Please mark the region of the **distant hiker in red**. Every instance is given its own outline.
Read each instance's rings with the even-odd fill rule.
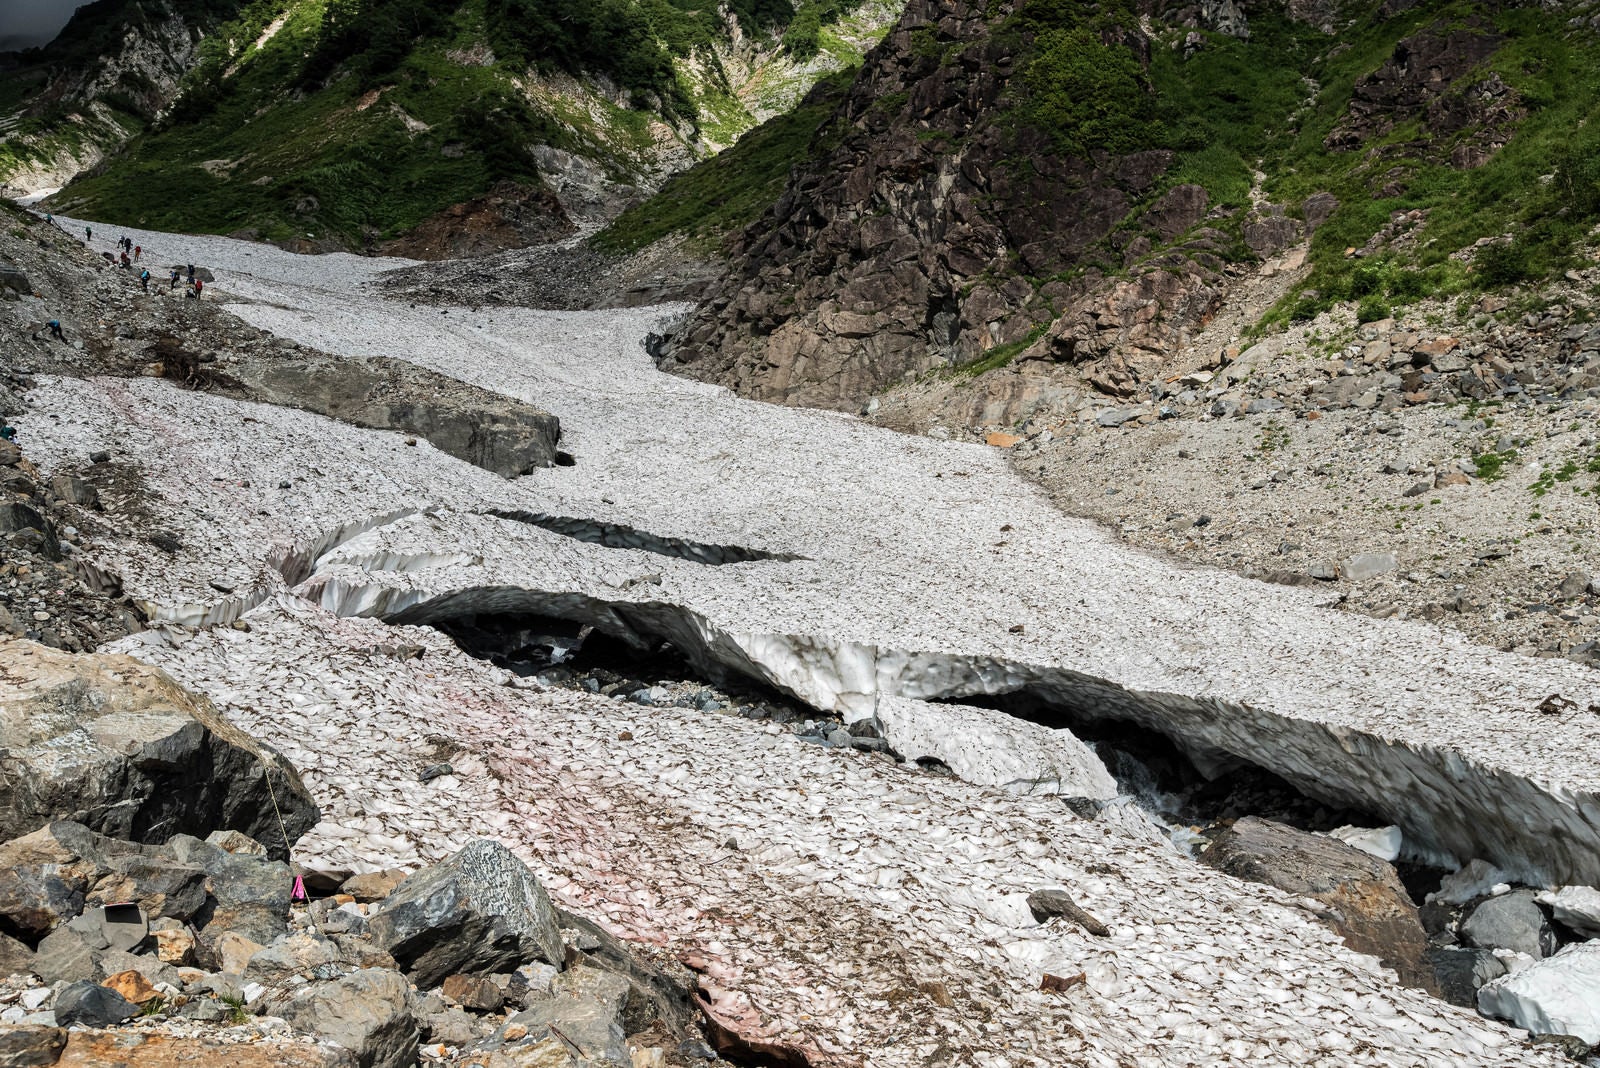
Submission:
[[[202,296],[204,284],[201,279],[197,278],[192,282],[192,289],[190,293],[191,298],[200,299]]]
[[[123,268],[131,268],[131,262],[128,253],[125,251],[120,254],[120,263]]]
[[[135,245],[133,249],[133,258],[135,263],[139,262],[142,252],[142,246]]]

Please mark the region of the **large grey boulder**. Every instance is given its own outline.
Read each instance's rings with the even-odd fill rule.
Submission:
[[[186,691],[163,672],[124,655],[70,655],[26,640],[0,639],[0,747],[6,754],[0,769],[0,840],[21,837],[55,820],[71,820],[112,837],[138,842],[160,842],[180,833],[204,835],[218,829],[237,829],[264,843],[276,856],[285,857],[292,843],[321,817],[294,768],[281,755],[240,731],[203,698]],[[272,794],[286,826],[279,828]]]
[[[58,994],[54,1007],[57,1023],[62,1026],[82,1025],[89,1027],[105,1027],[120,1023],[138,1014],[138,1007],[118,993],[93,981],[79,981],[70,984]]]
[[[532,405],[426,371],[400,361],[306,356],[234,368],[235,392],[250,399],[308,410],[366,428],[398,431],[424,437],[438,450],[508,478],[554,464],[560,432],[559,418]]]
[[[525,1011],[512,1016],[496,1037],[503,1040],[518,1027],[525,1028],[525,1035],[509,1045],[536,1046],[553,1035],[583,1050],[589,1064],[629,1068],[631,1063],[625,1038],[622,1016],[629,988],[625,979],[607,972],[585,967],[578,967],[559,978],[553,997],[534,1003]]]
[[[1395,971],[1403,984],[1437,994],[1437,984],[1427,956],[1427,937],[1417,912],[1392,865],[1334,838],[1303,831],[1256,817],[1245,817],[1223,833],[1201,858],[1202,862],[1241,879],[1271,885],[1295,895],[1313,898],[1329,907],[1322,920],[1356,952],[1372,955]]]
[[[542,887],[524,864],[504,846],[493,840],[481,839],[471,843],[441,863],[413,874],[398,886],[367,925],[370,939],[390,953],[420,988],[431,988],[454,973],[481,974],[509,971],[536,959],[559,967],[563,960],[562,942],[553,907]]]
[[[1476,906],[1460,927],[1460,933],[1470,945],[1486,949],[1506,949],[1540,958],[1553,954],[1559,946],[1556,935],[1535,899],[1536,891],[1523,889],[1490,898]]]
[[[416,1063],[420,1028],[412,1010],[413,993],[405,978],[393,970],[363,969],[329,982],[315,982],[299,988],[289,999],[269,1003],[270,1014],[282,1017],[297,1029],[323,1037],[352,1052],[360,1068],[409,1068]]]

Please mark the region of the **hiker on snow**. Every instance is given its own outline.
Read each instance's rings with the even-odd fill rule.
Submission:
[[[144,292],[148,294],[148,288],[151,275],[147,269],[141,272],[140,279]]]
[[[133,258],[136,263],[140,260],[142,252],[142,246],[135,245],[133,248]]]
[[[92,229],[86,225],[85,230],[86,238],[86,242],[92,241]]]
[[[124,269],[131,268],[131,263],[130,258],[127,252],[123,251],[120,255],[120,264]]]
[[[196,299],[200,299],[202,295],[204,283],[201,279],[196,278],[193,283],[193,295]]]
[[[180,277],[180,272],[178,268],[174,267],[171,272],[169,287],[169,292],[176,287]]]

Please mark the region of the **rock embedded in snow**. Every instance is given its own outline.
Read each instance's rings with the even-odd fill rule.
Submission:
[[[1255,817],[1236,820],[1201,857],[1203,863],[1239,878],[1274,886],[1293,894],[1314,899],[1330,907],[1321,917],[1354,951],[1370,954],[1395,971],[1403,984],[1434,993],[1438,987],[1427,958],[1427,938],[1417,913],[1393,866],[1338,840]]]
[[[279,857],[321,816],[295,769],[275,751],[251,738],[218,713],[209,701],[183,689],[161,671],[126,656],[69,654],[24,640],[0,639],[0,742],[5,745],[8,773],[0,784],[0,840],[20,837],[56,820],[72,820],[114,837],[138,841],[163,840],[179,832],[203,835],[222,828],[238,829],[270,845]]]
[[[1477,1007],[1486,1015],[1502,1018],[1535,1034],[1575,1035],[1591,1045],[1600,1045],[1600,941],[1567,946],[1560,952],[1487,984],[1478,991]]]
[[[1483,985],[1507,973],[1507,968],[1504,962],[1489,950],[1449,946],[1429,948],[1428,958],[1434,969],[1441,996],[1451,1004],[1475,1009],[1477,992]]]
[[[1536,892],[1528,889],[1519,889],[1489,899],[1476,906],[1460,926],[1460,933],[1469,945],[1487,949],[1503,949],[1527,955],[1536,959],[1554,954],[1558,945],[1556,935],[1536,901]]]
[[[1035,919],[1042,923],[1051,918],[1060,917],[1081,927],[1090,934],[1099,937],[1106,937],[1111,933],[1106,926],[1081,908],[1067,891],[1059,888],[1045,888],[1028,895],[1027,904]]]
[[[479,839],[437,865],[412,874],[391,893],[368,923],[368,933],[374,942],[390,953],[419,987],[428,989],[453,973],[482,974],[507,971],[536,959],[560,967],[564,953],[554,910],[544,890],[526,866],[504,846],[494,840]]]
[[[1448,905],[1463,905],[1477,898],[1509,891],[1512,878],[1508,873],[1481,859],[1473,859],[1458,870],[1443,877],[1440,888],[1427,896],[1427,902]]]
[[[1554,919],[1586,938],[1600,938],[1600,889],[1586,886],[1567,886],[1552,892],[1543,892],[1538,895],[1537,900],[1551,908]]]

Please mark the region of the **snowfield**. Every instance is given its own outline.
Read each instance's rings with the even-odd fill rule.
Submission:
[[[1560,1063],[1519,1044],[1520,1034],[1398,986],[1373,960],[1350,953],[1295,899],[1197,867],[1136,818],[1075,816],[1054,794],[1108,796],[1104,767],[1071,736],[937,699],[1026,690],[1064,707],[1133,720],[1174,734],[1199,760],[1260,762],[1319,797],[1358,805],[1401,825],[1413,853],[1485,859],[1538,883],[1600,882],[1600,687],[1585,667],[1497,654],[1425,625],[1363,619],[1321,609],[1316,594],[1178,566],[1127,549],[1091,525],[1064,517],[1008,471],[1000,451],[894,435],[840,415],[767,406],[655,372],[640,340],[668,309],[580,314],[408,307],[371,296],[362,284],[390,263],[347,257],[304,258],[241,242],[129,232],[158,258],[204,263],[236,314],[273,333],[335,354],[396,356],[555,412],[577,464],[507,481],[402,437],[141,380],[42,380],[22,432],[46,468],[78,466],[99,448],[141,471],[158,527],[183,543],[171,554],[153,550],[140,530],[89,551],[158,617],[177,622],[119,644],[198,689],[300,766],[327,819],[298,846],[301,861],[339,869],[419,865],[486,833],[517,847],[557,898],[628,936],[663,943],[701,974],[719,1016],[744,1033],[804,1048],[817,1065],[1491,1065]],[[811,747],[767,724],[541,688],[462,654],[424,622],[505,608],[568,615],[626,637],[666,635],[703,662],[759,676],[851,721],[878,713],[905,747],[942,758],[969,781],[934,778],[875,755]],[[1035,924],[1023,898],[1041,887],[1063,886],[1112,932],[1099,939],[1065,923]],[[619,525],[640,533],[637,549],[579,540],[530,517]],[[670,542],[743,547],[779,557],[716,565],[652,550]],[[419,784],[420,768],[447,758],[457,774]],[[1043,975],[1085,977],[1061,994],[1039,990]]]

